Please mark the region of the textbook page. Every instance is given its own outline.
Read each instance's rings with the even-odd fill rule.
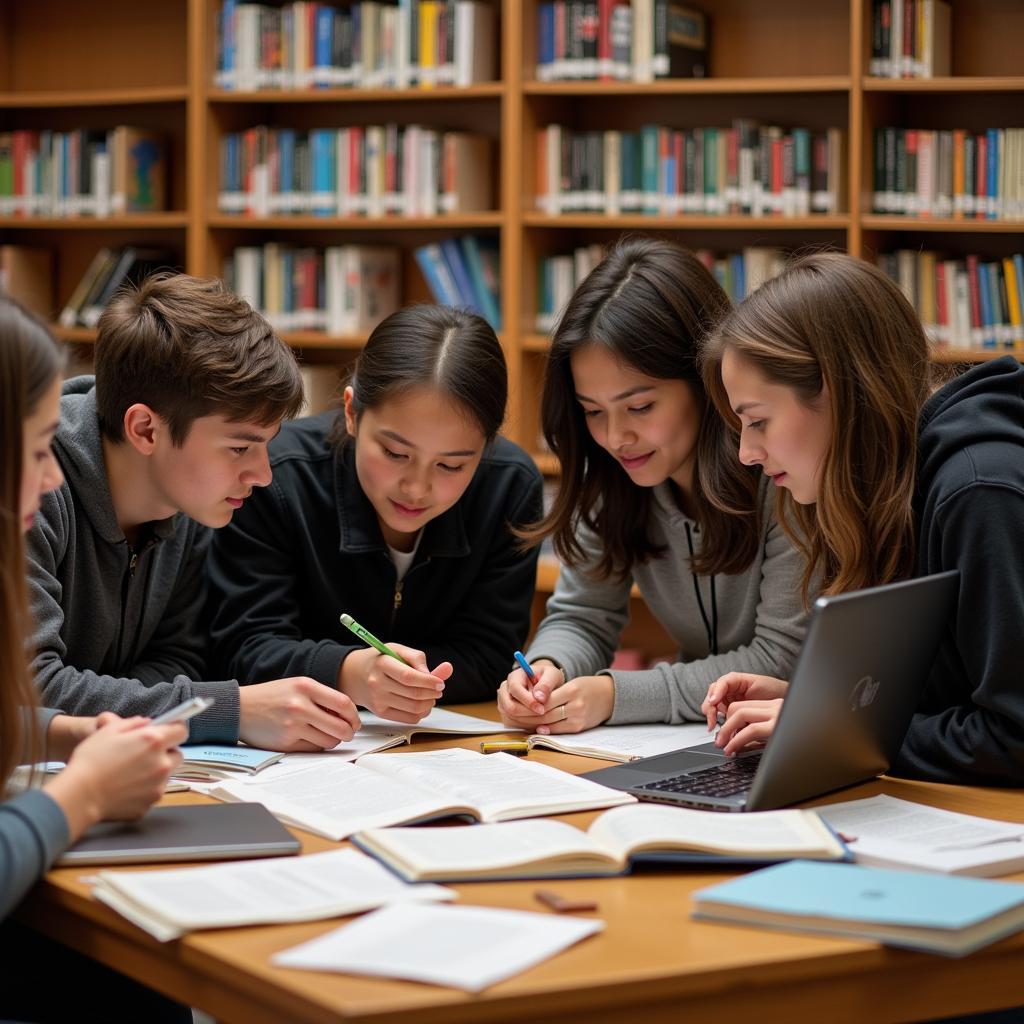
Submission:
[[[253,779],[227,781],[205,789],[208,795],[227,801],[253,801],[261,803],[283,822],[339,842],[358,830],[413,821],[452,811],[452,801],[444,791],[411,787],[401,780],[334,758],[327,752],[301,762],[275,766]],[[396,755],[368,755],[372,757],[390,757]]]
[[[822,818],[846,837],[857,862],[881,866],[914,868],[954,874],[994,877],[1024,869],[1024,825],[952,812],[887,796],[881,796],[823,806],[817,809]]]
[[[450,800],[476,809],[482,821],[496,821],[606,807],[636,802],[634,797],[548,766],[521,760],[505,753],[487,755],[460,748],[452,748],[419,753],[373,754],[362,757],[357,764],[432,793],[445,794]]]
[[[500,734],[507,732],[521,732],[521,729],[506,727],[501,722],[484,719],[455,712],[443,708],[435,707],[424,718],[412,725],[391,721],[364,710],[359,711],[362,724],[360,731],[372,729],[410,736],[421,732],[426,733],[431,732],[445,734],[476,735]]]
[[[414,900],[430,901],[455,899],[454,891],[430,884],[410,885],[401,881],[376,862],[353,849],[298,856],[185,869],[132,872],[100,871],[92,891],[95,896],[160,941],[169,941],[191,930],[258,924],[314,920],[360,912],[397,901]]]
[[[604,928],[604,921],[509,910],[462,906],[444,908],[410,904],[386,907],[350,924],[271,957],[275,966],[399,978],[455,987],[477,992],[542,962]]]
[[[708,732],[705,722],[682,725],[651,724],[616,726],[601,726],[576,734],[532,735],[529,740],[530,747],[542,747],[580,755],[624,762],[657,755],[713,741],[714,734]]]

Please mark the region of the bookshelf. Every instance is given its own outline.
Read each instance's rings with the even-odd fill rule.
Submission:
[[[1024,6],[1017,0],[956,0],[953,6],[952,76],[927,81],[868,78],[872,22],[871,0],[817,0],[811,13],[804,0],[692,0],[710,15],[710,78],[646,83],[573,81],[543,82],[535,78],[537,0],[487,0],[498,14],[498,80],[465,87],[232,91],[214,87],[219,0],[169,0],[141,5],[134,0],[36,0],[0,5],[0,129],[104,127],[127,123],[160,130],[169,140],[169,207],[165,212],[104,219],[1,219],[0,242],[48,247],[55,253],[54,314],[60,309],[98,247],[129,244],[169,247],[189,273],[215,276],[234,247],[276,241],[297,245],[394,244],[401,250],[403,303],[430,298],[412,254],[413,247],[453,235],[474,233],[497,239],[501,250],[502,340],[509,360],[511,396],[507,433],[535,455],[546,473],[558,472],[553,459],[539,450],[538,398],[548,340],[535,330],[538,261],[635,230],[669,233],[689,246],[727,252],[758,244],[790,250],[830,245],[867,258],[899,248],[938,248],[957,258],[973,252],[994,259],[1020,250],[1024,223],[884,216],[872,213],[872,150],[875,127],[949,128],[1024,127],[1024,67],[1018,42],[1024,37]],[[535,137],[539,128],[555,122],[580,130],[625,128],[648,121],[679,128],[730,123],[737,116],[820,130],[836,125],[846,133],[844,201],[838,213],[790,219],[747,216],[547,214],[537,209]],[[262,123],[305,129],[387,122],[481,132],[495,143],[495,208],[491,211],[412,219],[300,216],[244,217],[217,212],[220,137]],[[345,364],[365,339],[304,331],[285,335],[309,362]],[[74,344],[87,345],[93,332],[76,327],[58,332]],[[984,351],[940,355],[968,362],[989,357]]]

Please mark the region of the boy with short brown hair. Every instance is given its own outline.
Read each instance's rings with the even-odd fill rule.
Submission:
[[[349,738],[359,722],[354,706],[345,696],[310,679],[299,677],[240,687],[236,680],[206,681],[205,562],[211,529],[226,525],[254,488],[271,482],[267,444],[302,404],[302,382],[294,356],[260,315],[216,281],[161,273],[113,299],[100,320],[95,354],[96,376],[67,380],[62,399],[62,422],[53,445],[65,475],[64,485],[46,497],[29,538],[29,583],[35,624],[33,668],[44,704],[82,715],[110,709],[122,715],[155,715],[192,696],[213,696],[215,705],[191,721],[190,741],[233,742],[240,738],[253,745],[292,750],[320,749]]]

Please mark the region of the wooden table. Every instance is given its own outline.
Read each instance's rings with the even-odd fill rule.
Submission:
[[[425,984],[275,968],[270,955],[337,927],[343,920],[198,932],[162,945],[90,897],[82,867],[51,871],[22,906],[19,918],[49,935],[223,1021],[250,1024],[352,1020],[389,1024],[455,1024],[490,1021],[608,1024],[680,1022],[873,1022],[911,1021],[1024,1003],[1024,934],[1007,939],[963,959],[953,960],[882,947],[874,943],[696,922],[690,918],[690,892],[729,877],[728,873],[681,869],[613,879],[577,879],[548,884],[563,894],[595,899],[606,930],[542,964],[476,995]],[[836,800],[886,793],[954,810],[1024,822],[1024,792],[1008,790],[984,790],[883,779],[832,796]],[[533,896],[537,882],[457,884],[460,903],[542,911]],[[579,773],[600,765],[596,760],[536,751],[530,757]],[[298,831],[305,853],[334,848],[337,844]],[[493,706],[473,705],[458,710],[493,718]],[[164,798],[169,802],[201,801],[205,798],[185,793]],[[595,814],[564,816],[584,828]],[[417,748],[428,749],[451,744],[418,741]]]

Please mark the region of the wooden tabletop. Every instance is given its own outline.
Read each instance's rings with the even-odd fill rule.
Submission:
[[[46,933],[227,1023],[270,1024],[348,1020],[409,1024],[454,1024],[490,1021],[621,1024],[628,1014],[642,1014],[644,1024],[676,1023],[692,1013],[703,1022],[764,1021],[896,1022],[1020,1004],[1024,999],[1020,978],[1024,935],[1014,936],[958,961],[883,947],[875,943],[691,921],[690,892],[734,875],[697,869],[650,869],[626,878],[561,880],[546,885],[568,896],[594,899],[606,929],[550,960],[476,995],[429,984],[276,968],[269,963],[273,954],[335,928],[350,919],[198,932],[162,945],[92,898],[83,867],[52,870],[24,903],[18,916]],[[885,793],[953,810],[1024,822],[1024,791],[987,790],[884,779],[836,794],[820,802]],[[460,903],[546,912],[534,897],[538,882],[455,884]],[[534,750],[530,758],[578,773],[602,765],[597,760]],[[307,854],[340,845],[295,829]],[[455,709],[483,717],[494,717],[493,705],[473,705]],[[175,793],[166,802],[205,802],[206,797]],[[595,812],[561,816],[585,828]],[[416,741],[417,750],[451,745],[451,741]],[[455,744],[475,748],[479,738],[456,739]]]

